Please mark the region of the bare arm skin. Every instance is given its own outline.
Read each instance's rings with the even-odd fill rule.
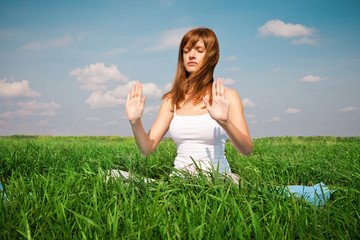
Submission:
[[[211,117],[218,122],[218,123],[226,132],[232,143],[238,151],[247,156],[251,153],[253,148],[252,143],[246,122],[244,116],[242,103],[240,98],[238,94],[235,90],[225,88],[222,81],[219,79],[213,83],[212,89],[213,99],[212,105],[210,105],[207,98],[204,98],[205,107],[206,106]]]
[[[142,154],[147,155],[151,153],[155,149],[166,133],[173,117],[173,112],[171,107],[171,103],[166,98],[162,103],[160,107],[159,113],[153,125],[148,133],[145,132],[141,119],[143,113],[145,102],[146,97],[142,97],[142,85],[138,81],[133,87],[132,91],[128,93],[126,105],[126,110],[128,119],[130,123],[134,136],[136,143]]]

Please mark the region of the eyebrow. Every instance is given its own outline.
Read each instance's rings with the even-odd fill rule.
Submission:
[[[192,47],[186,46],[182,49],[185,50],[192,49],[193,48],[198,49],[202,49],[206,50],[205,46],[194,46]]]

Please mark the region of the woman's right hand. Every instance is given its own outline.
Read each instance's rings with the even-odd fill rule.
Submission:
[[[127,117],[131,124],[136,122],[137,120],[141,119],[144,109],[146,96],[145,95],[142,99],[142,84],[138,82],[136,82],[131,91],[128,92],[127,100],[125,105],[126,109]]]

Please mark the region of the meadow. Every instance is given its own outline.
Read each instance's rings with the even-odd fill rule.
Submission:
[[[173,170],[172,166],[176,153],[176,146],[171,139],[164,139],[155,151],[147,156],[142,156],[132,137],[61,137],[39,136],[12,136],[0,138],[0,182],[4,189],[0,203],[0,239],[182,239],[360,239],[360,137],[345,138],[335,137],[280,137],[253,139],[254,150],[247,158],[237,152],[229,141],[226,146],[226,154],[232,170],[240,176],[240,184],[236,185],[228,179],[219,177],[214,172],[210,177],[201,175],[194,177],[189,176],[184,178],[170,175]],[[322,182],[334,191],[324,205],[316,206],[301,198],[286,194],[282,191],[275,191],[286,185],[303,185],[308,186]],[[113,179],[106,181],[106,172],[110,169],[130,170],[136,179],[129,180]],[[157,179],[153,182],[145,183],[147,178]]]

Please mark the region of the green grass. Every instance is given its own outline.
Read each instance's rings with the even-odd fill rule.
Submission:
[[[132,138],[108,137],[63,137],[13,136],[0,139],[0,181],[5,189],[8,199],[3,198],[0,202],[0,239],[148,239],[174,238],[179,239],[360,239],[360,137],[352,138],[322,137],[283,137],[254,139],[254,152],[248,157],[240,155],[228,141],[226,147],[226,154],[233,172],[240,174],[240,185],[238,186],[223,178],[202,176],[182,178],[170,175],[173,161],[176,155],[176,145],[169,139],[165,139],[150,156],[142,156]],[[274,193],[274,188],[286,185],[311,185],[322,182],[332,189],[337,189],[323,207],[317,207],[302,199],[280,193]],[[132,172],[138,177],[138,181],[105,181],[105,171],[115,168]],[[145,183],[145,178],[155,178],[157,182]]]

